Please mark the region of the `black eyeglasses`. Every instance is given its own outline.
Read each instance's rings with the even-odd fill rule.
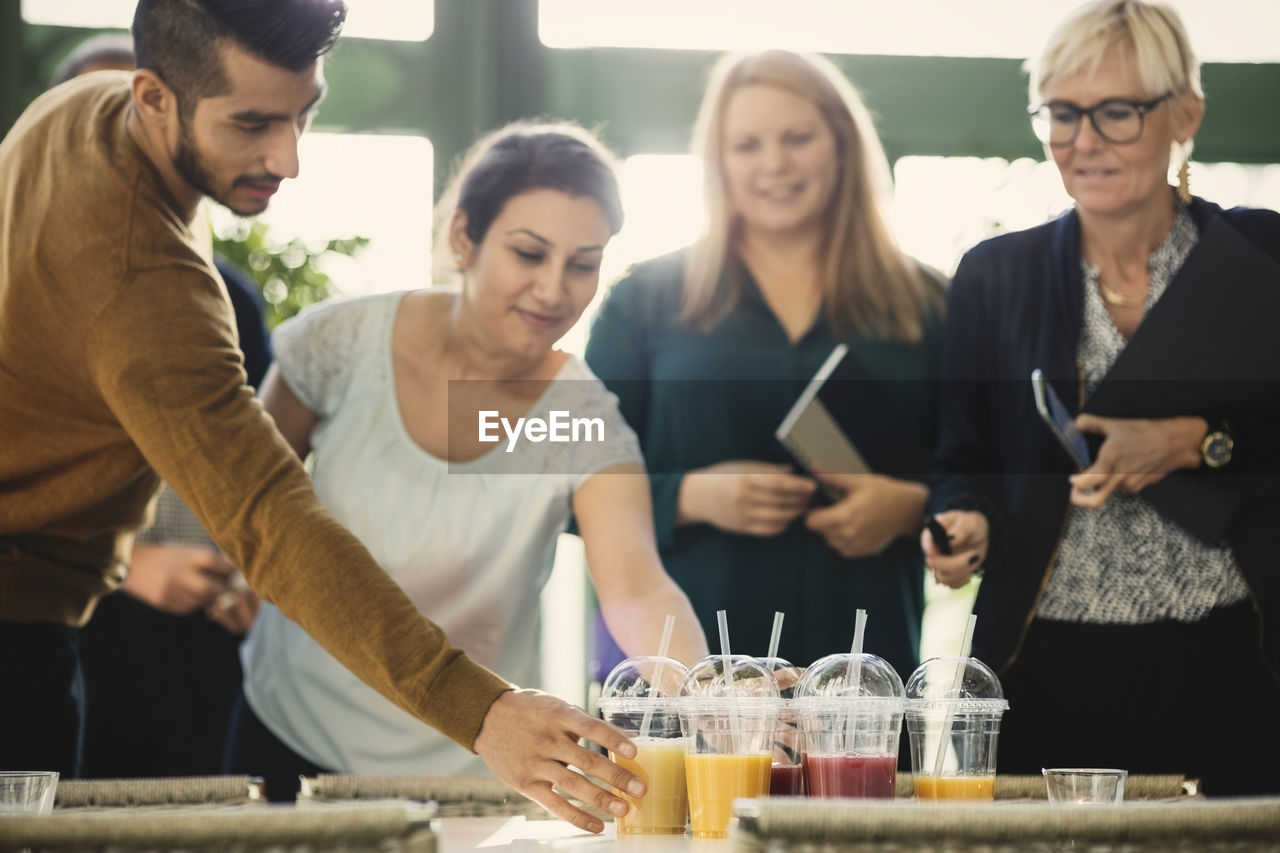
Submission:
[[[1083,117],[1087,115],[1096,132],[1105,140],[1114,144],[1129,144],[1137,141],[1143,133],[1144,115],[1174,95],[1169,92],[1143,103],[1121,99],[1108,99],[1088,108],[1083,108],[1067,102],[1050,102],[1029,110],[1033,130],[1042,142],[1054,147],[1064,147],[1073,144],[1078,137]]]

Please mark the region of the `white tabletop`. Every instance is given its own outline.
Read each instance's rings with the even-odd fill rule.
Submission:
[[[522,817],[500,817],[452,817],[435,820],[432,825],[440,840],[439,853],[465,853],[482,849],[490,853],[550,853],[554,851],[571,850],[583,853],[611,853],[616,850],[631,853],[721,853],[729,849],[728,840],[695,839],[685,835],[648,835],[618,834],[614,823],[607,823],[603,833],[594,836],[560,820],[527,820]]]

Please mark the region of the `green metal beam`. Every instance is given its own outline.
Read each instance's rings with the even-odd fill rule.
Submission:
[[[0,0],[0,134],[6,131],[16,119],[27,102],[21,87],[22,65],[22,48],[24,29],[21,13],[20,0]]]
[[[418,133],[430,138],[435,149],[437,186],[441,186],[454,161],[478,134],[520,117],[553,116],[596,127],[621,154],[685,152],[706,74],[716,55],[712,52],[606,48],[550,49],[537,39],[537,0],[436,0],[434,34],[424,43],[343,39],[329,64],[330,93],[316,127],[361,132]],[[843,55],[832,58],[863,93],[891,159],[910,154],[1043,158],[1026,120],[1026,81],[1017,59]],[[1208,64],[1202,70],[1209,106],[1196,146],[1196,158],[1204,162],[1280,163],[1280,112],[1269,107],[1280,102],[1280,64]],[[7,129],[20,108],[41,92],[53,68],[66,52],[95,30],[21,25],[18,0],[0,0],[0,127]]]

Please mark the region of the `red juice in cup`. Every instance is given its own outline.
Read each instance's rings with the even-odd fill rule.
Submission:
[[[806,794],[811,797],[873,798],[888,799],[895,797],[899,744],[905,705],[904,689],[898,674],[888,662],[870,653],[828,655],[809,666],[797,687],[793,706],[803,732],[802,766]]]
[[[772,763],[771,768],[769,795],[774,796],[798,796],[802,794],[802,765],[796,764]]]
[[[893,798],[895,793],[897,762],[896,756],[849,753],[837,754],[816,754],[805,751],[803,758],[805,791],[811,796],[819,797],[874,798]]]

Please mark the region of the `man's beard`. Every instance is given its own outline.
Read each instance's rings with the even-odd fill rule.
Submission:
[[[240,216],[251,216],[261,212],[257,209],[247,210],[237,209],[229,203],[228,199],[215,192],[213,188],[213,177],[205,166],[190,133],[189,126],[185,118],[180,117],[178,146],[174,158],[174,165],[185,180],[203,194]],[[235,185],[234,180],[227,190],[228,195]]]

